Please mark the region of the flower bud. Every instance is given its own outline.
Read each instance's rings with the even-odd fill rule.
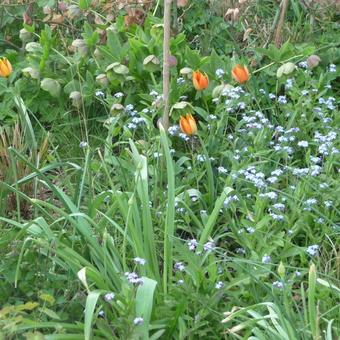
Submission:
[[[180,70],[180,74],[185,77],[190,78],[190,75],[191,77],[193,71],[192,69],[188,67],[185,67]]]
[[[72,42],[72,46],[76,48],[77,52],[82,56],[86,56],[88,52],[88,48],[86,44],[85,40],[81,39],[76,39]]]
[[[246,83],[249,79],[249,72],[246,66],[245,66],[238,64],[234,66],[231,72],[231,74],[235,81],[236,81],[241,84]]]
[[[96,78],[96,82],[102,86],[104,88],[108,86],[109,82],[107,77],[106,74],[99,74]]]
[[[28,74],[31,78],[35,79],[39,79],[40,78],[40,74],[39,70],[36,69],[31,67],[27,67],[23,69],[22,70],[23,74],[27,76]]]
[[[40,44],[36,42],[30,42],[26,44],[25,49],[28,52],[33,53],[37,53],[42,51],[42,48]]]
[[[312,55],[307,58],[307,64],[309,68],[314,68],[318,66],[321,60],[319,56],[317,55]]]
[[[170,54],[169,61],[169,65],[170,67],[174,67],[177,66],[177,58],[175,56],[171,55]]]
[[[207,88],[209,84],[209,79],[207,75],[198,70],[196,71],[194,71],[192,75],[193,84],[196,90],[199,91],[203,90]]]
[[[182,132],[188,135],[192,135],[197,133],[197,125],[195,120],[191,114],[188,114],[184,116],[181,116],[179,124]]]
[[[97,48],[96,48],[93,53],[95,58],[99,59],[100,57],[101,59],[102,55],[101,51]]]
[[[25,43],[31,40],[32,38],[32,34],[29,32],[24,28],[19,31],[19,37],[21,41]]]
[[[69,96],[69,97],[72,101],[72,105],[77,108],[79,109],[81,107],[82,101],[82,97],[80,92],[78,91],[72,91]]]
[[[61,87],[58,81],[55,80],[50,78],[44,78],[41,82],[40,87],[44,90],[50,93],[50,95],[57,98],[58,97],[59,97],[61,91]]]
[[[123,109],[124,111],[124,106],[122,104],[116,103],[112,105],[110,109],[110,113],[113,115],[115,115],[122,111]]]
[[[8,59],[7,58],[3,58],[1,59],[0,60],[0,77],[4,77],[7,78],[12,72],[12,66]]]
[[[153,72],[158,70],[159,68],[160,62],[158,58],[154,55],[149,55],[144,59],[143,64],[146,70],[150,72]]]
[[[60,2],[59,1],[58,6],[59,11],[63,12],[67,10],[68,8],[67,4],[64,2]]]

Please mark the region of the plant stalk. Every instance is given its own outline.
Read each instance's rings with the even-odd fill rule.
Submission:
[[[162,124],[166,132],[169,126],[169,107],[170,75],[170,61],[169,63],[170,55],[170,38],[171,16],[171,8],[172,0],[164,0],[164,28],[163,51],[163,93],[164,107],[164,111],[162,119]]]

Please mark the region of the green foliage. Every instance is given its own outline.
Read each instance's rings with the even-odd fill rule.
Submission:
[[[13,73],[7,78],[0,78],[0,275],[0,338],[55,339],[254,339],[334,339],[340,336],[339,315],[339,137],[338,93],[339,47],[334,41],[334,22],[326,22],[323,32],[317,32],[305,41],[301,37],[312,28],[303,18],[312,14],[294,0],[286,16],[293,29],[280,48],[270,44],[264,49],[266,27],[275,14],[274,1],[252,1],[248,9],[256,14],[257,26],[247,38],[242,37],[249,19],[244,11],[238,21],[228,22],[211,6],[217,2],[196,1],[178,11],[180,33],[171,38],[172,65],[170,86],[171,126],[168,132],[156,125],[162,113],[162,20],[149,14],[142,25],[125,25],[128,8],[112,20],[102,2],[81,1],[77,2],[36,1],[28,14],[24,5],[3,6],[1,23],[0,44],[5,47],[1,53],[13,64]],[[180,117],[188,112],[194,116],[198,127],[198,135],[186,136],[178,126]],[[231,70],[236,63],[247,65],[251,78],[241,86],[231,77]],[[209,87],[197,92],[192,84],[192,71],[199,69],[209,77]],[[312,53],[321,57],[318,65],[308,66],[305,62]],[[22,14],[30,16],[21,24]]]

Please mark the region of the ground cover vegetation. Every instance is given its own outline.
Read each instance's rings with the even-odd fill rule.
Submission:
[[[39,1],[1,1],[0,13],[0,339],[328,339],[338,339],[340,335],[340,213],[339,63],[340,57],[338,7],[333,1],[203,1],[179,0],[171,7],[169,126],[164,126],[162,67],[163,59],[163,1]]]

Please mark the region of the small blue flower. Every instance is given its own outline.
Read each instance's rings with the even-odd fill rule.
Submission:
[[[145,320],[141,317],[136,317],[133,322],[135,326],[142,324],[144,321]]]
[[[271,262],[271,257],[269,255],[265,254],[262,258],[262,263],[267,264]]]
[[[315,244],[315,245],[308,246],[307,251],[306,249],[307,254],[313,257],[318,255],[319,251],[319,245]]]

